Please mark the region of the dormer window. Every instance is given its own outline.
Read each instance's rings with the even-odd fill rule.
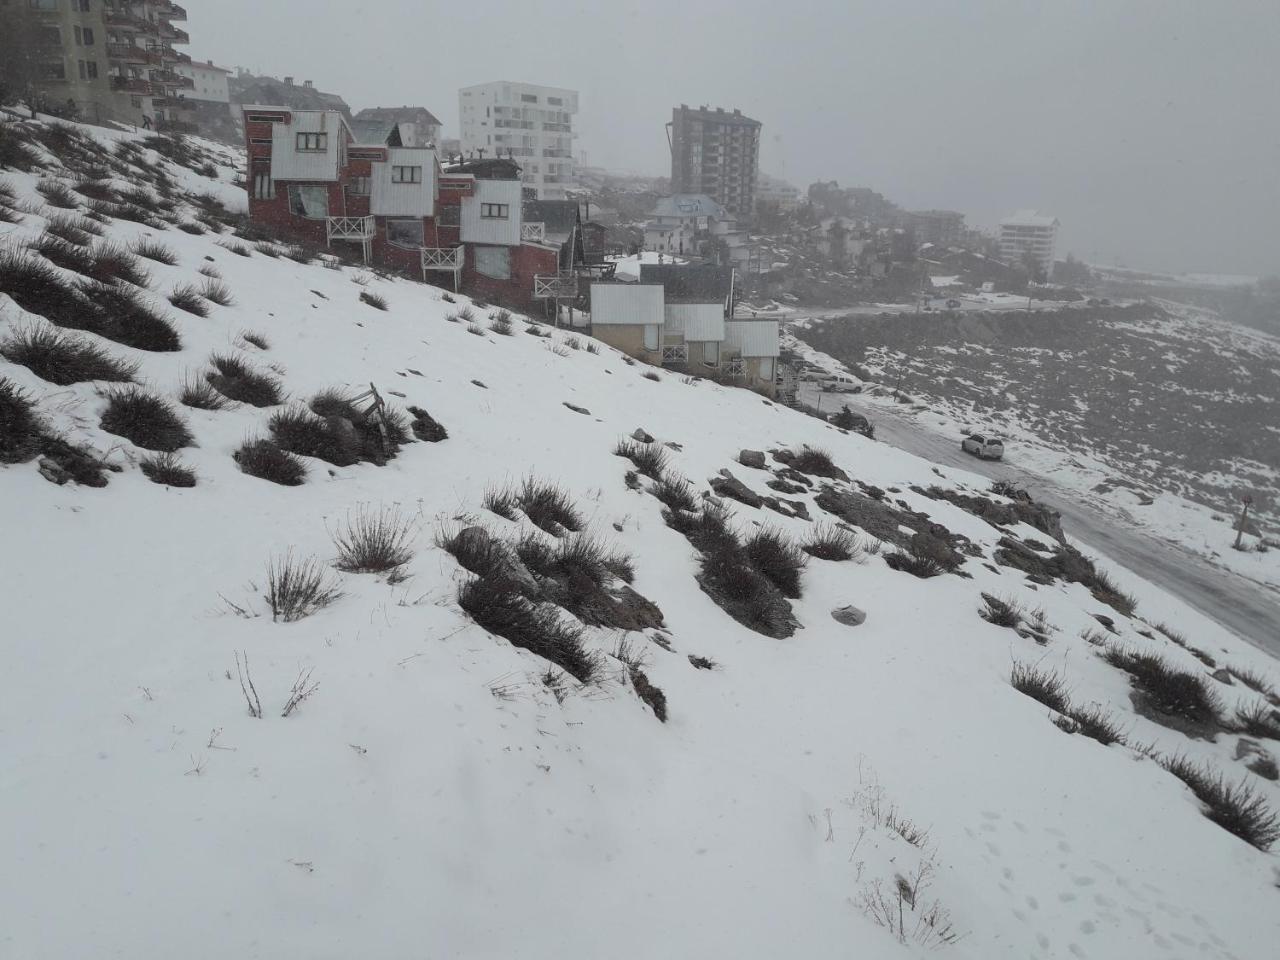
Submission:
[[[327,133],[297,133],[296,138],[296,151],[301,152],[327,152]]]

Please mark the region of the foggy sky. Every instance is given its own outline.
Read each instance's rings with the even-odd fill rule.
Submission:
[[[736,108],[764,123],[762,169],[804,188],[817,178],[873,187],[905,207],[961,210],[972,225],[990,226],[1017,208],[1036,207],[1063,220],[1059,256],[1174,271],[1280,273],[1280,111],[1278,107],[1280,3],[1275,0],[1107,0],[1045,3],[966,0],[922,4],[905,0],[657,0],[586,3],[496,0],[442,4],[417,0],[187,0],[192,57],[279,76],[290,75],[342,95],[353,106],[426,105],[445,123],[445,136],[457,136],[457,91],[460,86],[501,79],[570,87],[581,91],[578,148],[588,164],[667,175],[670,171],[664,125],[679,102]]]

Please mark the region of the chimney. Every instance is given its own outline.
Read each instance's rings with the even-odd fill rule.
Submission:
[[[284,82],[286,86],[290,87],[294,86],[294,78],[291,76],[284,77]]]
[[[313,81],[309,80],[304,80],[303,84],[304,88],[309,89],[313,89]]]

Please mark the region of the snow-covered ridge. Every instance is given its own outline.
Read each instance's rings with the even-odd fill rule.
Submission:
[[[419,283],[262,253],[189,198],[205,192],[235,204],[234,155],[212,158],[216,180],[168,161],[132,138],[85,127],[100,157],[41,153],[46,169],[0,173],[15,198],[0,233],[11,250],[37,240],[56,215],[39,183],[62,178],[81,216],[90,210],[73,178],[115,155],[110,188],[120,193],[157,168],[174,181],[172,217],[205,233],[108,216],[89,245],[163,243],[175,264],[140,258],[148,281],[141,293],[176,330],[181,349],[149,352],[88,331],[71,333],[135,367],[138,386],[171,402],[194,439],[176,453],[197,479],[192,489],[153,484],[138,466],[149,453],[101,426],[111,387],[101,382],[52,383],[1,357],[0,376],[33,399],[44,429],[118,467],[103,488],[48,482],[36,457],[0,468],[0,573],[8,669],[0,693],[0,805],[6,815],[0,954],[18,956],[899,957],[939,946],[956,957],[1266,956],[1277,935],[1273,859],[1203,816],[1195,795],[1151,756],[1208,762],[1275,809],[1280,792],[1244,739],[1275,754],[1276,740],[1222,729],[1267,700],[1227,672],[1280,682],[1277,665],[1163,592],[1099,558],[1098,567],[1138,604],[1133,618],[1100,601],[1079,581],[1024,574],[1055,558],[1053,534],[1013,519],[997,528],[971,511],[1019,508],[973,474],[934,465],[741,391],[655,372],[584,336],[514,321],[510,337],[492,330],[494,309]],[[436,541],[473,525],[508,540],[535,537],[550,547],[586,535],[631,558],[634,590],[660,608],[664,626],[629,632],[585,625],[583,642],[601,665],[597,680],[544,682],[549,662],[482,629],[457,602],[471,575]],[[848,523],[867,553],[860,562],[809,558],[790,608],[798,629],[779,640],[734,620],[698,582],[703,550],[667,522],[653,482],[613,450],[639,427],[660,443],[667,477],[687,477],[699,502],[718,486],[739,540],[769,527],[802,544],[819,524]],[[287,487],[242,472],[234,456],[248,438],[270,437],[270,418],[334,387],[358,393],[372,384],[395,409],[421,408],[448,430],[447,440],[406,442],[384,466],[305,459],[306,481]],[[301,620],[274,623],[263,594],[272,557],[334,559],[333,537],[361,510],[397,509],[410,523],[412,557],[391,575],[329,572],[342,596]],[[1220,724],[1173,719],[1153,708],[1105,653],[1154,652],[1220,700]],[[177,404],[183,383],[206,381],[214,353],[278,378],[289,403],[204,410]],[[554,536],[517,507],[497,516],[484,496],[530,477],[559,486],[583,519],[583,533]],[[1106,747],[1009,683],[1013,669],[1063,677],[1074,716],[1101,710],[1125,739]],[[953,547],[955,571],[923,579],[890,565],[928,524]],[[167,303],[175,288],[218,279],[234,299],[198,316]],[[0,341],[51,325],[0,287]],[[846,480],[792,459],[807,446],[825,450]],[[627,659],[665,696],[666,722],[658,720]],[[1019,630],[990,622],[1007,618],[983,595],[1024,608]],[[240,681],[246,663],[263,717],[251,717]],[[316,690],[282,718],[300,676]],[[832,616],[850,605],[867,615],[856,627]],[[765,452],[763,468],[738,463],[741,450]]]

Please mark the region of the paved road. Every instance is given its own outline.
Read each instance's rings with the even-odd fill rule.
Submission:
[[[1094,511],[1075,494],[1042,475],[1032,473],[1008,463],[981,461],[959,450],[959,437],[950,437],[929,430],[907,415],[852,394],[838,398],[876,423],[876,438],[940,464],[958,467],[997,479],[1013,480],[1062,513],[1064,530],[1085,549],[1093,548],[1147,580],[1167,590],[1249,642],[1275,656],[1280,656],[1280,597],[1260,585],[1221,568],[1210,565],[1205,560]],[[836,395],[823,394],[823,407],[835,410]],[[805,396],[806,403],[816,398]]]

